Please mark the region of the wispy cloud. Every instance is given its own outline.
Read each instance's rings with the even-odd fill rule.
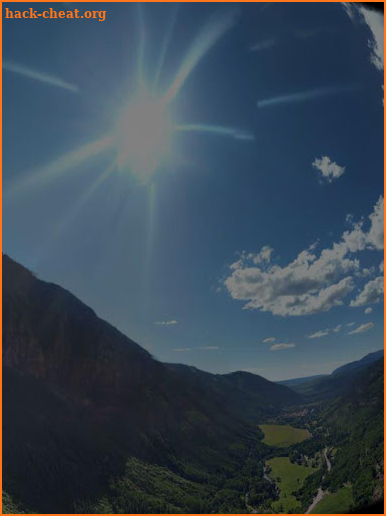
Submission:
[[[360,89],[359,85],[355,84],[348,84],[346,85],[340,85],[322,88],[318,88],[314,89],[291,93],[265,99],[258,101],[257,105],[260,108],[270,107],[280,105],[301,103],[311,101],[325,97],[335,96],[344,93],[356,91]]]
[[[372,35],[372,39],[368,43],[371,50],[371,61],[379,71],[384,71],[384,17],[379,13],[373,10],[366,9],[363,6],[360,10],[370,30]]]
[[[251,44],[250,51],[255,52],[257,52],[271,48],[276,45],[277,41],[275,38],[271,38],[256,43],[252,45]]]
[[[321,338],[325,336],[329,335],[329,331],[327,328],[326,330],[320,331],[318,331],[308,336],[309,339],[314,339]]]
[[[166,326],[175,325],[179,322],[176,320],[169,320],[167,321],[158,321],[154,323],[157,325]]]
[[[25,77],[39,81],[48,85],[61,88],[70,91],[74,92],[78,92],[79,88],[75,85],[67,82],[57,77],[51,75],[47,73],[38,71],[34,69],[18,64],[8,61],[3,61],[2,66],[3,70],[18,74]]]
[[[371,37],[368,42],[371,53],[370,57],[371,61],[379,71],[383,71],[384,67],[384,16],[380,13],[374,10],[364,7],[366,6],[358,5],[354,2],[348,3],[343,1],[342,5],[346,11],[346,12],[354,24],[361,23],[365,23],[368,27],[371,33]]]
[[[312,164],[313,167],[321,173],[322,177],[330,183],[334,180],[337,179],[343,175],[345,171],[345,167],[340,166],[336,163],[331,160],[328,156],[324,156],[320,159],[316,158]]]
[[[358,327],[354,330],[350,332],[349,331],[349,335],[357,334],[366,332],[374,327],[374,325],[372,322],[368,322],[370,323],[363,324]]]
[[[275,341],[277,339],[274,337],[269,337],[265,339],[261,342],[266,343],[271,343]]]
[[[295,347],[295,344],[293,343],[279,343],[274,345],[269,348],[273,351],[282,350],[291,348]]]
[[[342,324],[339,324],[331,330],[335,333],[341,332],[340,331],[342,327]]]
[[[201,350],[218,350],[219,348],[219,346],[202,346],[197,349]]]
[[[191,351],[191,348],[176,348],[174,349],[173,350],[173,351],[178,352],[186,352]]]

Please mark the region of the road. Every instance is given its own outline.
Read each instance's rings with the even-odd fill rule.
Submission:
[[[305,514],[309,514],[319,502],[323,497],[325,493],[323,491],[321,487],[319,487],[318,491],[313,501],[307,510]]]
[[[309,514],[323,497],[327,493],[322,490],[322,487],[319,487],[318,491],[311,504],[308,508],[305,514]],[[330,472],[332,466],[327,454],[328,452],[328,448],[327,445],[323,451],[323,455],[326,462],[328,472]]]
[[[327,454],[328,450],[327,446],[324,450],[324,456],[327,466],[328,472],[332,471],[331,470],[331,464],[329,460]]]

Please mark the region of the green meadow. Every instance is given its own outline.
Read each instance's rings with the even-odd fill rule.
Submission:
[[[280,491],[279,500],[272,503],[272,508],[279,513],[288,513],[288,511],[295,512],[301,510],[301,503],[291,494],[295,491],[299,490],[308,476],[316,471],[316,470],[312,468],[291,463],[288,457],[277,457],[265,462],[272,470],[268,473],[269,477],[274,480]]]
[[[305,440],[311,435],[307,429],[303,429],[295,428],[291,426],[287,425],[258,425],[264,434],[263,442],[268,445],[279,447],[287,447]]]
[[[337,491],[336,493],[326,494],[322,499],[314,508],[311,512],[313,514],[342,514],[347,513],[353,503],[352,488],[345,486]]]

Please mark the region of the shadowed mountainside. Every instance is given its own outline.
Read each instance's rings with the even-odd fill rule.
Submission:
[[[109,324],[97,317],[95,313],[66,290],[38,279],[29,271],[6,256],[3,257],[3,485],[12,500],[38,512],[74,512],[77,500],[91,500],[103,493],[110,478],[123,474],[127,459],[132,456],[179,470],[175,462],[195,464],[206,471],[229,472],[238,468],[240,461],[261,438],[259,430],[251,423],[272,415],[285,405],[300,402],[300,396],[289,389],[252,374],[239,372],[228,375],[213,375],[185,366],[163,364],[152,358],[150,354]]]

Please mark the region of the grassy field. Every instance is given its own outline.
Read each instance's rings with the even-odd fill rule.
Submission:
[[[279,500],[272,503],[273,510],[282,513],[286,513],[290,510],[293,512],[300,511],[301,507],[300,504],[292,494],[293,491],[297,491],[303,484],[306,477],[315,472],[316,470],[312,468],[291,463],[288,457],[277,457],[270,460],[266,463],[271,469],[269,477],[273,479],[280,490],[280,495]]]
[[[313,514],[340,514],[345,513],[349,510],[350,506],[353,502],[352,493],[352,487],[343,487],[335,493],[325,495],[319,503],[315,507],[311,512]]]
[[[295,428],[287,425],[259,425],[264,434],[263,442],[268,445],[279,447],[287,447],[305,440],[311,436],[308,430],[304,429]]]

